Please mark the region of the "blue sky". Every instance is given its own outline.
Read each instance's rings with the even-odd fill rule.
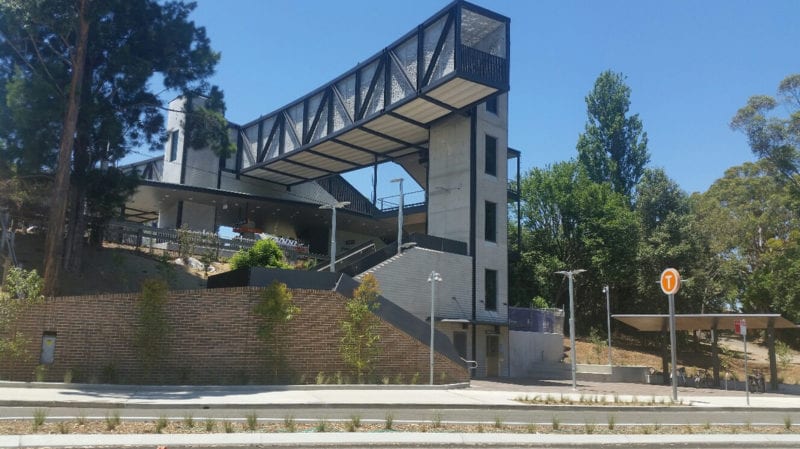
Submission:
[[[729,167],[753,159],[744,136],[729,129],[728,122],[752,94],[774,94],[778,84],[787,74],[800,72],[800,0],[758,2],[741,0],[711,1],[512,1],[486,0],[474,2],[511,18],[511,74],[509,144],[522,152],[522,171],[575,157],[577,140],[586,122],[585,98],[600,72],[608,69],[625,74],[632,91],[631,112],[638,113],[648,134],[652,166],[661,167],[688,192],[703,191]],[[374,0],[332,1],[200,0],[192,19],[206,27],[214,48],[223,54],[212,82],[224,88],[230,121],[244,123],[283,106],[327,82],[386,47],[450,2],[425,0],[383,1]],[[369,187],[369,173],[348,177],[362,189]],[[379,196],[396,193],[396,185],[380,185]],[[380,177],[386,179],[396,176],[387,169]]]

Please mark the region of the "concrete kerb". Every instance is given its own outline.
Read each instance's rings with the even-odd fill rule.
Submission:
[[[703,434],[681,435],[627,435],[571,435],[549,434],[475,434],[453,433],[384,433],[232,434],[178,435],[174,434],[100,435],[32,435],[0,436],[0,448],[49,447],[150,447],[162,445],[172,447],[208,447],[213,446],[236,447],[251,447],[257,445],[267,445],[274,448],[321,447],[345,447],[356,448],[382,446],[449,447],[609,447],[644,448],[660,447],[681,448],[747,448],[756,447],[779,448],[797,447],[800,443],[800,435],[746,434],[736,435],[735,439],[728,435],[709,435]]]
[[[314,384],[292,385],[150,385],[122,384],[96,384],[76,383],[0,381],[0,388],[22,388],[91,390],[120,391],[139,391],[143,390],[164,391],[184,389],[196,391],[216,391],[223,389],[239,393],[249,392],[292,391],[341,390],[353,390],[374,389],[379,391],[384,390],[441,390],[464,389],[471,387],[469,382],[430,385],[426,384],[412,385],[384,384],[324,384],[318,385]]]

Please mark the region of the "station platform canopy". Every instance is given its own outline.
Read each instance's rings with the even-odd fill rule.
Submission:
[[[748,329],[766,329],[771,323],[774,328],[799,328],[795,324],[778,314],[675,314],[676,330],[690,331],[695,330],[735,330],[735,321],[745,319]],[[617,314],[611,316],[615,319],[631,326],[640,331],[649,331],[654,332],[669,331],[669,315],[665,314],[641,315],[635,314],[629,315]]]
[[[300,99],[267,115],[239,127],[237,139],[237,168],[242,174],[289,186],[427,151],[431,124],[451,114],[466,110],[493,95],[509,91],[509,61],[510,19],[475,5],[459,0],[451,4],[394,43],[348,72]]]

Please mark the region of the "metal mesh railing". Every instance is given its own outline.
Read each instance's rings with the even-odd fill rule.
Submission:
[[[514,307],[509,307],[509,325],[511,330],[533,332],[563,334],[564,313],[562,309],[534,309]]]

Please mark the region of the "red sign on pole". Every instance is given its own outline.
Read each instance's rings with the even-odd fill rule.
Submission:
[[[735,320],[734,323],[735,333],[741,335],[746,335],[747,331],[746,322],[745,318],[740,320]]]

